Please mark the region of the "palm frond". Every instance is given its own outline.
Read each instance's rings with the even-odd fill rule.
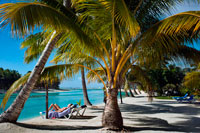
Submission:
[[[101,82],[99,78],[94,72],[90,71],[86,74],[88,75],[86,76],[88,80],[88,83],[94,82],[99,81],[97,82]],[[105,69],[103,69],[100,67],[96,68],[92,70],[94,71],[100,76],[102,76],[100,77],[104,80],[106,78],[106,74],[104,70]]]
[[[133,65],[131,68],[130,74],[132,74],[135,78],[134,82],[142,82],[144,86],[150,86],[148,87],[152,86],[151,80],[149,78],[145,70],[143,70],[140,66],[136,65]]]
[[[40,33],[42,32],[38,33],[37,33],[33,35],[28,36],[21,44],[21,48],[25,48],[26,49],[25,53],[25,57],[24,61],[27,63],[29,63],[35,59],[39,58],[39,57],[43,51],[45,47],[46,43],[44,43],[45,38],[44,33]]]
[[[76,74],[79,72],[80,69],[81,68],[73,64],[62,64],[60,65],[55,65],[47,67],[43,70],[41,77],[42,80],[46,80],[47,79],[51,80],[58,79],[62,80],[64,79],[71,78]]]
[[[21,88],[27,81],[31,73],[28,73],[13,83],[6,93],[3,99],[0,107],[4,109],[8,100],[12,94]]]
[[[89,45],[90,40],[85,33],[81,30],[80,26],[77,21],[76,16],[77,15],[73,14],[73,17],[66,16],[66,15],[56,9],[44,4],[39,3],[35,2],[37,3],[10,3],[2,4],[0,5],[0,9],[1,27],[4,27],[9,24],[11,25],[11,29],[13,34],[24,37],[25,36],[31,31],[32,31],[36,28],[42,28],[39,26],[43,26],[45,30],[46,29],[50,27],[54,28],[58,31],[68,31],[73,32],[73,33],[79,41],[84,43],[85,45]],[[70,13],[72,16],[72,12],[69,11],[69,15]]]
[[[140,45],[143,47],[149,47],[151,50],[154,46],[155,47],[160,50],[158,54],[162,54],[166,50],[170,51],[177,47],[179,45],[186,45],[189,43],[194,43],[194,41],[197,41],[199,37],[200,23],[199,19],[200,15],[200,11],[192,11],[190,12],[186,12],[175,15],[165,19],[159,22],[142,34],[135,43],[140,46],[137,48],[141,49]]]

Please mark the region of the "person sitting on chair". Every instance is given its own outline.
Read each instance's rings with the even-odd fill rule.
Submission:
[[[54,109],[55,112],[62,112],[67,109],[72,105],[74,104],[68,104],[68,106],[66,107],[61,108],[56,104],[51,104],[48,110],[49,111]]]

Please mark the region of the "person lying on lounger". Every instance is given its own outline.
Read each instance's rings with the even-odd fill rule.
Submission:
[[[56,104],[51,104],[48,110],[48,111],[53,110],[56,112],[62,112],[67,109],[72,105],[74,104],[68,104],[68,106],[66,107],[61,108]]]

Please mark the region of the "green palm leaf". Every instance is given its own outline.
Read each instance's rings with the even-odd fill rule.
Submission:
[[[46,45],[46,43],[44,43],[45,37],[44,33],[36,33],[38,34],[30,35],[30,36],[26,38],[26,40],[21,43],[21,48],[24,48],[22,49],[26,48],[25,55],[25,59],[23,60],[27,63],[29,63],[35,59],[38,59],[41,54],[43,51]]]
[[[11,29],[14,34],[18,36],[23,36],[27,35],[30,31],[33,31],[36,27],[40,28],[40,26],[43,26],[45,30],[46,29],[50,27],[59,31],[73,32],[73,33],[76,37],[76,38],[85,44],[89,45],[89,39],[81,29],[80,26],[77,21],[76,16],[77,15],[73,14],[73,17],[66,16],[66,15],[59,11],[47,5],[39,3],[7,3],[5,4],[1,4],[0,7],[1,12],[0,13],[1,23],[1,27],[4,27],[10,23],[11,25]],[[72,12],[70,10],[69,12],[70,16],[72,16]]]
[[[8,100],[13,93],[21,88],[27,81],[31,73],[28,73],[13,83],[6,93],[3,99],[0,107],[4,109]]]
[[[42,82],[47,81],[51,83],[52,83],[57,80],[63,80],[65,78],[72,78],[75,74],[79,72],[80,67],[76,66],[72,64],[68,64],[64,65],[57,65],[51,66],[44,68],[43,72],[42,73],[39,81]],[[6,93],[3,99],[0,107],[2,107],[4,109],[7,102],[10,97],[13,93],[21,88],[27,81],[31,73],[28,73],[13,83],[12,85]]]
[[[154,47],[161,50],[159,52],[161,55],[164,49],[169,51],[175,49],[173,48],[177,48],[178,45],[185,45],[188,43],[192,43],[199,38],[200,23],[199,19],[200,15],[200,11],[192,11],[190,12],[186,12],[175,15],[165,19],[159,22],[149,29],[138,38],[135,42],[137,45],[141,45],[143,47],[148,47],[151,49]]]
[[[101,82],[99,79],[99,78],[94,72],[90,71],[86,74],[88,75],[86,76],[88,80],[88,83],[93,82],[97,82],[95,81]],[[102,79],[106,79],[106,74],[104,70],[105,69],[103,69],[100,67],[96,68],[92,70],[94,71],[100,76],[101,76]]]

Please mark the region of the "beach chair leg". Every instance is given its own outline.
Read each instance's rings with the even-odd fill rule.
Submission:
[[[44,118],[43,113],[41,111],[40,113],[40,117],[41,116],[43,120]]]
[[[74,109],[72,109],[69,115],[68,119],[72,118],[73,116]]]
[[[77,110],[76,117],[79,116],[80,116],[80,112],[79,111],[81,110]]]
[[[81,115],[82,116],[83,116],[86,110],[86,109],[85,107]]]

